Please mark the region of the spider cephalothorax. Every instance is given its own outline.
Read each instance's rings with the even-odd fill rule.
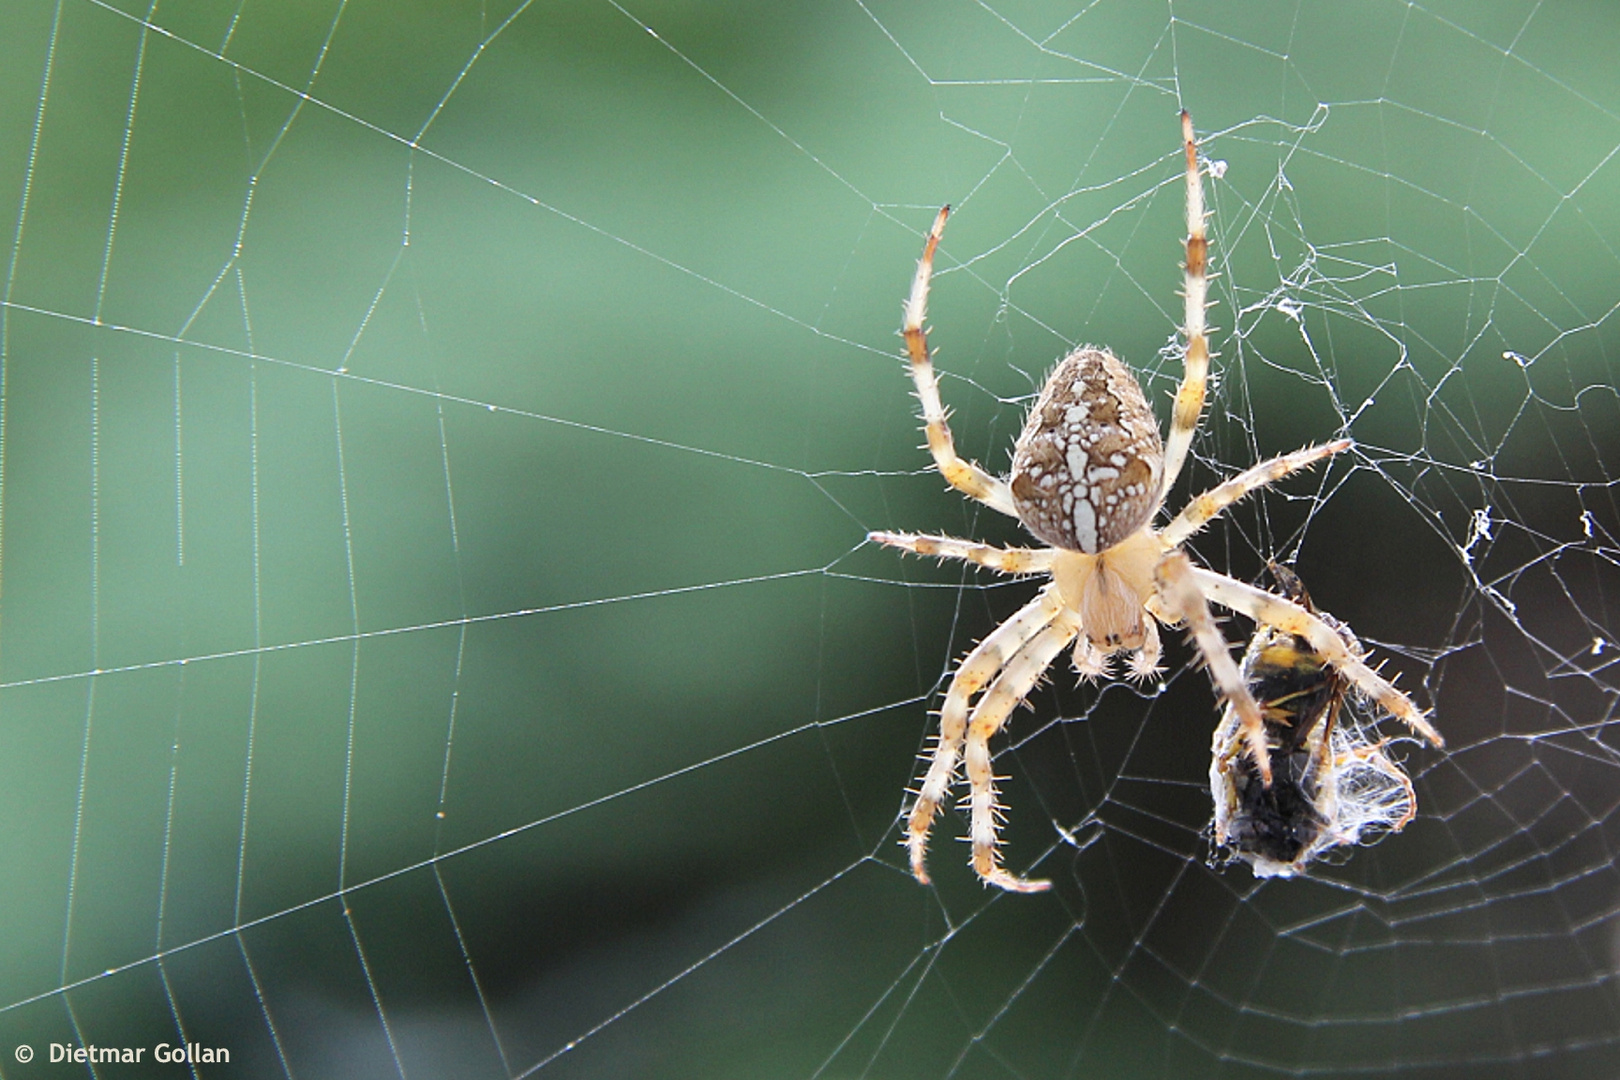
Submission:
[[[1181,113],[1186,169],[1185,364],[1168,439],[1161,442],[1153,414],[1131,370],[1107,350],[1083,346],[1066,356],[1049,376],[1015,445],[1011,474],[1005,481],[957,455],[938,390],[924,325],[933,260],[950,208],[941,209],[928,236],[905,308],[903,331],[931,452],[942,475],[958,490],[1018,520],[1048,547],[1004,549],[943,536],[873,532],[870,539],[919,554],[964,559],[1005,573],[1049,575],[1038,595],[985,638],[958,666],[941,709],[939,740],[909,816],[907,841],[913,874],[926,883],[925,847],[934,816],[963,760],[968,774],[972,865],[984,882],[1020,892],[1044,889],[1050,883],[1019,878],[999,865],[996,798],[988,741],[1071,640],[1075,667],[1085,677],[1103,676],[1114,653],[1127,652],[1129,674],[1144,679],[1157,671],[1161,650],[1157,624],[1186,624],[1235,718],[1232,742],[1249,759],[1263,787],[1272,783],[1266,723],[1209,611],[1210,600],[1308,642],[1313,651],[1374,702],[1440,746],[1440,738],[1413,703],[1369,667],[1331,624],[1294,602],[1195,565],[1179,548],[1232,502],[1297,470],[1351,447],[1345,438],[1263,461],[1196,498],[1159,531],[1153,521],[1184,462],[1203,404],[1208,363],[1204,212],[1197,149],[1189,116]]]

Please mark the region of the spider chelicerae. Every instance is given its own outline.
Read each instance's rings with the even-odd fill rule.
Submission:
[[[1113,655],[1126,652],[1129,677],[1145,681],[1159,670],[1161,647],[1157,625],[1186,625],[1219,693],[1237,717],[1237,741],[1267,788],[1273,782],[1266,723],[1210,611],[1210,601],[1303,640],[1365,696],[1439,747],[1443,741],[1413,702],[1368,666],[1335,626],[1291,600],[1198,566],[1180,548],[1233,501],[1353,445],[1347,437],[1260,462],[1194,499],[1160,530],[1152,524],[1185,461],[1204,402],[1208,365],[1205,213],[1197,147],[1190,116],[1181,112],[1186,171],[1185,347],[1183,376],[1175,397],[1168,440],[1162,442],[1156,420],[1131,369],[1104,348],[1081,346],[1064,357],[1046,380],[1014,445],[1011,472],[1005,480],[958,456],[943,408],[924,326],[933,259],[950,210],[943,207],[930,230],[904,310],[903,332],[932,459],[950,486],[996,510],[1017,518],[1046,548],[1004,548],[938,535],[872,532],[869,539],[918,554],[965,560],[1000,572],[1050,577],[1034,598],[981,641],[958,666],[941,707],[939,737],[910,811],[906,841],[913,875],[926,884],[926,844],[937,811],[964,760],[969,784],[971,864],[983,883],[1019,892],[1044,891],[1051,883],[1017,877],[1000,863],[997,802],[989,740],[1072,641],[1074,669],[1086,680],[1107,675]]]

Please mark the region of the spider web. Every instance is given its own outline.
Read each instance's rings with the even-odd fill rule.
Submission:
[[[12,207],[0,328],[0,805],[8,824],[0,851],[0,1075],[32,1075],[15,1046],[227,1047],[226,1076],[763,1076],[1604,1075],[1620,1065],[1613,596],[1620,111],[1613,14],[1501,0],[1488,5],[857,3],[800,8],[665,4],[123,3],[63,0],[7,8],[0,204]],[[934,342],[960,448],[997,471],[1046,366],[1076,343],[1105,343],[1136,367],[1163,417],[1176,379],[1181,190],[1175,110],[1186,106],[1204,138],[1215,268],[1212,400],[1174,505],[1261,457],[1346,433],[1356,450],[1239,507],[1192,545],[1202,562],[1249,581],[1270,558],[1294,563],[1318,604],[1351,624],[1446,734],[1444,753],[1385,732],[1416,786],[1419,817],[1403,832],[1286,882],[1208,866],[1210,687],[1176,639],[1162,687],[1077,687],[1061,664],[1000,741],[1010,866],[1055,879],[1040,898],[986,894],[963,864],[955,814],[938,824],[929,889],[907,876],[895,822],[955,658],[1028,597],[1029,585],[871,549],[867,529],[938,531],[1016,544],[1018,529],[944,491],[921,450],[894,327],[924,229],[940,203],[955,205],[932,296]]]

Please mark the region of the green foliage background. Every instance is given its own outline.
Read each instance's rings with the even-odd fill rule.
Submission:
[[[1572,659],[1607,637],[1620,195],[1620,20],[1607,4],[530,3],[17,1],[0,13],[0,200],[6,245],[0,576],[0,1044],[200,1042],[232,1049],[231,1076],[1169,1076],[1470,1066],[1472,1075],[1575,1075],[1616,1062],[1612,937],[1614,764],[1603,663]],[[1185,104],[1210,140],[1220,377],[1189,483],[1347,429],[1364,456],[1259,504],[1198,544],[1205,561],[1247,578],[1272,554],[1298,558],[1317,599],[1380,644],[1452,740],[1452,757],[1408,749],[1426,817],[1318,882],[1265,886],[1203,867],[1209,689],[1180,677],[1156,700],[1056,685],[1015,721],[1009,858],[1059,879],[1049,898],[985,896],[941,839],[932,891],[905,876],[892,828],[942,673],[1027,592],[863,548],[868,528],[939,530],[1017,543],[1012,525],[979,519],[925,470],[894,332],[922,233],[939,203],[956,203],[933,300],[934,341],[963,451],[1000,469],[1025,396],[1065,348],[1096,340],[1140,366],[1156,402],[1174,385],[1181,200],[1175,111]]]

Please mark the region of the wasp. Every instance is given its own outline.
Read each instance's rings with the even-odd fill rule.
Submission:
[[[1403,828],[1416,814],[1416,797],[1409,776],[1383,752],[1388,740],[1377,736],[1377,706],[1353,690],[1352,682],[1305,639],[1270,625],[1259,624],[1240,663],[1242,678],[1261,709],[1272,774],[1267,786],[1244,741],[1241,719],[1232,705],[1226,705],[1213,739],[1210,779],[1214,808],[1212,862],[1248,861],[1257,877],[1292,877],[1329,851]],[[1273,562],[1266,568],[1278,594],[1331,625],[1358,660],[1366,652],[1348,627],[1314,608],[1303,584],[1293,571]]]

